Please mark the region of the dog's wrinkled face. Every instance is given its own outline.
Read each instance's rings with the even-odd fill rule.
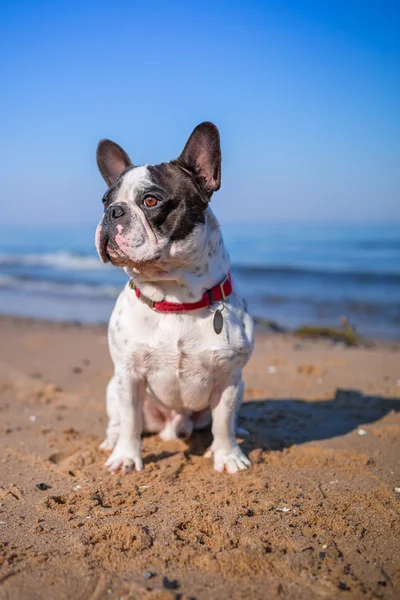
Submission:
[[[134,167],[123,149],[109,140],[101,140],[97,150],[97,161],[100,171],[109,187],[103,199],[105,211],[96,233],[96,247],[103,262],[110,261],[117,266],[130,267],[141,270],[151,265],[175,262],[175,266],[191,257],[183,255],[194,245],[188,243],[192,237],[196,244],[201,243],[205,220],[204,212],[213,192],[220,188],[221,155],[218,129],[211,123],[202,123],[193,132],[179,158],[174,161],[153,166]]]

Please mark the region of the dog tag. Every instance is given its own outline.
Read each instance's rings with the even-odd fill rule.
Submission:
[[[216,334],[220,334],[223,328],[223,320],[222,311],[218,309],[218,310],[215,311],[213,321],[213,327]]]

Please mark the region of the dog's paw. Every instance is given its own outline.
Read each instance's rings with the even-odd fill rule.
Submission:
[[[108,451],[112,451],[117,441],[107,437],[99,446],[99,449],[107,452]]]
[[[204,455],[207,458],[214,456],[214,469],[219,472],[223,472],[225,469],[229,474],[234,474],[241,470],[246,470],[251,464],[251,462],[242,451],[238,445],[236,445],[226,449],[219,448],[221,449],[211,447]]]
[[[140,455],[131,449],[122,447],[117,444],[112,453],[106,461],[105,465],[112,474],[119,472],[125,474],[133,470],[140,471],[143,469],[143,463]]]

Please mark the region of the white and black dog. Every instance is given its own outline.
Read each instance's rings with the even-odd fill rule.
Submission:
[[[141,437],[143,431],[158,432],[163,440],[189,437],[194,429],[204,428],[212,420],[213,443],[206,456],[213,455],[215,470],[235,473],[251,464],[236,442],[236,418],[243,394],[242,369],[250,357],[253,347],[253,321],[247,312],[245,303],[232,288],[228,253],[225,249],[219,225],[209,206],[211,195],[220,188],[221,154],[218,128],[210,122],[204,122],[195,128],[179,158],[173,161],[152,166],[133,166],[123,148],[108,140],[101,140],[97,150],[97,165],[109,188],[103,199],[105,211],[96,233],[96,247],[102,260],[123,268],[130,279],[118,299],[109,323],[109,344],[115,372],[107,388],[107,409],[109,420],[106,439],[100,447],[112,451],[106,463],[111,472],[142,470]]]

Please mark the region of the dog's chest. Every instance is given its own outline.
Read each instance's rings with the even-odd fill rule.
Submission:
[[[135,370],[146,377],[148,392],[156,399],[166,406],[179,411],[183,409],[190,410],[201,410],[208,405],[211,393],[216,384],[218,370],[221,376],[224,369],[224,360],[216,350],[195,352],[191,350],[192,344],[188,337],[183,336],[171,344],[163,342],[149,346],[145,345],[133,353],[133,361]]]
[[[228,379],[232,374],[242,368],[251,352],[252,337],[247,325],[251,328],[251,319],[234,306],[226,307],[224,311],[224,328],[220,335],[216,334],[213,327],[213,314],[208,308],[198,315],[188,314],[165,314],[155,313],[137,300],[133,311],[124,310],[124,302],[118,303],[110,325],[110,345],[114,360],[129,364],[137,376],[145,378],[149,393],[167,407],[177,410],[201,410],[209,404],[212,393]]]

